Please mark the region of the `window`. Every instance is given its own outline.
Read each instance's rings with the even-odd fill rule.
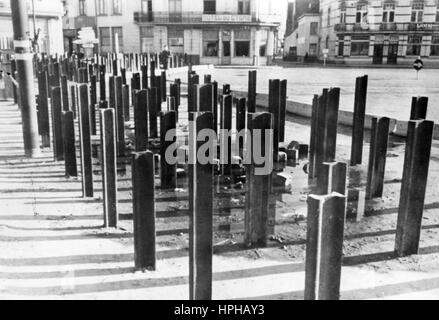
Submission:
[[[152,27],[141,27],[140,30],[141,44],[142,52],[153,52],[154,50],[154,28]]]
[[[430,54],[432,56],[439,56],[439,36],[433,36],[432,38],[432,42]]]
[[[113,0],[113,15],[122,15],[122,0]]]
[[[412,6],[411,21],[412,22],[421,22],[423,21],[423,17],[424,3],[422,2],[414,2]]]
[[[178,53],[184,53],[184,30],[181,28],[168,28],[168,46],[170,50],[170,51]]]
[[[437,6],[436,13],[436,17],[435,21],[438,22],[439,22],[439,1]]]
[[[329,27],[331,24],[331,9],[329,6],[327,14],[327,26]]]
[[[216,57],[218,56],[219,36],[218,31],[216,30],[204,30],[203,33],[203,55],[207,57]]]
[[[204,14],[215,14],[216,12],[216,0],[204,0]]]
[[[394,22],[395,10],[395,4],[393,3],[386,3],[388,4],[384,4],[382,22],[386,23],[390,23]]]
[[[141,5],[141,9],[143,14],[151,13],[152,11],[152,0],[142,0]]]
[[[317,35],[318,33],[318,22],[311,22],[310,25],[310,35]]]
[[[422,36],[418,35],[409,35],[408,38],[407,53],[405,54],[410,55],[419,56],[421,53],[422,40]]]
[[[238,57],[249,57],[250,55],[250,43],[251,35],[250,31],[246,30],[237,30],[234,32],[235,36],[235,56]]]
[[[107,12],[107,0],[98,0],[98,15],[105,15],[109,14]]]
[[[171,22],[181,22],[182,20],[182,0],[169,0],[169,17]]]
[[[116,52],[116,45],[118,42],[119,48],[119,52],[122,53],[123,51],[123,31],[122,27],[113,27],[112,30],[113,49],[114,52]],[[117,37],[117,42],[116,40]]]
[[[86,16],[86,1],[84,0],[79,0],[79,15],[82,16]]]
[[[342,35],[341,34],[338,38],[338,56],[339,56],[343,57],[344,55],[344,36]]]
[[[111,36],[110,28],[108,27],[103,27],[99,28],[100,39],[101,51],[104,52],[110,52],[112,51]]]
[[[260,30],[259,33],[259,37],[261,45],[260,44],[259,51],[259,56],[263,57],[266,56],[267,43],[268,39],[268,30]]]
[[[249,15],[250,13],[250,0],[238,0],[238,14],[242,14]]]
[[[359,5],[357,6],[356,19],[356,23],[367,23],[368,9],[367,5]]]
[[[316,56],[317,54],[317,44],[313,43],[314,44],[310,44],[309,47],[309,55],[312,56]]]
[[[340,12],[340,23],[345,24],[346,22],[346,11],[345,9],[341,11]]]
[[[351,56],[368,56],[369,52],[369,36],[353,36],[351,40]]]

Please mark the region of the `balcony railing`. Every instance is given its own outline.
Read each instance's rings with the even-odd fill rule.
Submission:
[[[351,23],[349,24],[338,24],[334,25],[334,30],[341,33],[345,32],[350,33],[359,33],[382,32],[424,32],[439,31],[439,23],[375,23],[365,24]]]
[[[180,23],[188,24],[195,23],[272,23],[281,22],[281,16],[276,14],[270,15],[263,15],[256,17],[249,14],[240,14],[228,12],[206,13],[202,12],[154,12],[148,13],[136,12],[134,14],[134,21],[137,23]]]
[[[134,12],[134,21],[137,23],[143,23],[154,22],[154,13],[152,12],[145,13],[143,12]]]

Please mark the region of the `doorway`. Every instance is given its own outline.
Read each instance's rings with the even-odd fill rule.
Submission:
[[[387,63],[390,64],[397,64],[398,50],[398,43],[390,43],[389,46],[388,52],[388,56]]]
[[[227,65],[231,64],[231,46],[230,41],[223,41],[223,52],[222,63],[223,65]]]
[[[379,44],[375,43],[374,46],[373,64],[382,64],[383,62],[383,52],[384,46],[383,44]]]

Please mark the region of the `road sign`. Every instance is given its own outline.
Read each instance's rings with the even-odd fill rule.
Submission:
[[[417,59],[414,63],[414,66],[413,66],[415,70],[419,72],[419,71],[423,69],[424,65],[421,59]]]

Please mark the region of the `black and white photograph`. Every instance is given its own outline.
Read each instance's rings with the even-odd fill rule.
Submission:
[[[159,319],[194,319],[267,318],[273,310],[269,301],[340,300],[439,300],[439,125],[439,0],[0,0],[0,300],[75,301],[100,300],[172,302]]]

